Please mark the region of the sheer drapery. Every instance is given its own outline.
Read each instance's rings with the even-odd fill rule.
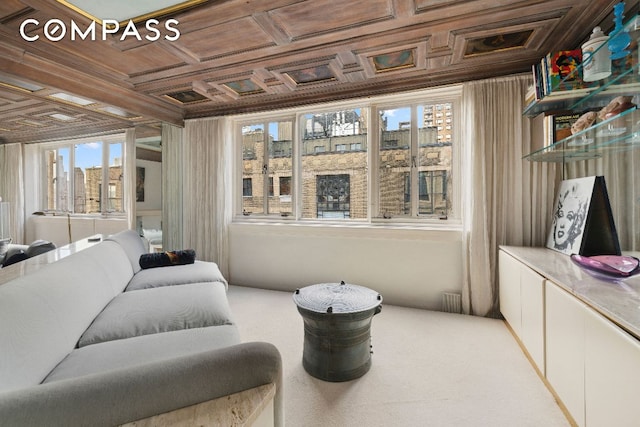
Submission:
[[[483,316],[498,316],[498,269],[497,262],[499,245],[543,246],[553,203],[555,184],[555,166],[544,163],[529,162],[522,157],[531,151],[531,121],[523,116],[524,97],[531,80],[529,75],[491,79],[466,83],[463,87],[463,138],[468,143],[466,198],[464,229],[465,267],[463,289],[463,306],[465,313]]]
[[[126,173],[124,177],[124,187],[126,190],[124,193],[124,211],[126,211],[128,228],[135,230],[136,228],[136,207],[134,195],[136,194],[135,190],[136,162],[135,138],[136,132],[135,128],[130,128],[125,131],[124,156]]]
[[[25,230],[24,223],[25,219],[24,192],[24,187],[23,148],[22,144],[5,144],[0,146],[0,174],[3,178],[0,181],[0,196],[2,200],[10,203],[10,235],[14,243],[24,243],[25,239]]]
[[[566,179],[590,176],[604,176],[616,228],[622,251],[640,251],[640,151],[629,146],[629,151],[613,152],[604,150],[600,153],[601,157],[593,160],[572,162],[566,163],[564,177]],[[630,124],[620,124],[620,126],[630,126]]]
[[[183,194],[184,246],[195,249],[199,259],[216,262],[223,274],[228,277],[229,264],[228,253],[228,225],[231,219],[231,179],[232,156],[230,139],[226,137],[226,120],[223,118],[192,119],[185,123],[183,145],[184,149]]]
[[[182,144],[183,128],[164,123],[162,127],[162,224],[162,228],[163,248],[172,249],[179,249],[183,248],[183,240],[182,197],[183,193],[182,189],[183,181],[182,173],[183,167]]]

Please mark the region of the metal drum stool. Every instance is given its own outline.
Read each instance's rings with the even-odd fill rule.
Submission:
[[[382,296],[373,290],[364,287],[341,282],[312,285],[295,291],[293,299],[304,321],[304,339],[303,366],[310,375],[326,381],[339,382],[359,378],[369,370],[371,365],[371,354],[370,327],[373,316],[381,311]]]

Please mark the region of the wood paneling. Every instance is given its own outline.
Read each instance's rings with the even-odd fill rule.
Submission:
[[[253,111],[402,91],[530,71],[531,65],[551,50],[578,47],[599,23],[611,26],[611,9],[618,0],[474,0],[470,1],[454,0],[238,0],[214,1],[160,19],[159,29],[164,36],[164,23],[168,17],[179,20],[180,39],[149,41],[143,23],[137,24],[141,39],[118,32],[101,41],[101,26],[96,26],[97,40],[64,39],[55,43],[42,38],[44,22],[54,18],[86,28],[92,22],[56,2],[45,0],[3,0],[0,6],[0,81],[7,76],[44,87],[31,92],[0,84],[0,142],[30,142],[104,132],[162,122],[183,125],[183,119]],[[520,47],[475,55],[465,55],[470,40],[524,31],[531,34]],[[381,72],[373,66],[374,57],[411,50],[413,63]],[[94,100],[93,104],[83,107],[51,99],[48,95],[61,91]],[[18,32],[22,22],[29,17],[41,23],[30,27],[29,34],[42,36],[35,42],[24,41]],[[181,102],[167,95],[182,92],[203,95],[199,102]],[[118,117],[103,111],[108,105],[126,111],[131,117]],[[246,82],[260,90],[241,92],[231,90]],[[318,72],[318,80],[294,78],[290,76]],[[57,112],[74,118],[64,122],[50,117]],[[627,1],[627,9],[637,10],[637,1]]]

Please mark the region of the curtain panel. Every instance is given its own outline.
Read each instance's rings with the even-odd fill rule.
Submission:
[[[14,243],[25,243],[25,219],[26,215],[25,211],[24,192],[24,171],[23,148],[23,144],[4,144],[0,146],[0,174],[3,178],[0,182],[0,196],[4,202],[10,202],[10,220],[9,224],[10,236]]]
[[[179,249],[183,248],[183,243],[182,194],[183,176],[182,178],[183,162],[182,149],[183,129],[179,127],[164,123],[162,126],[162,202],[162,230],[163,248],[172,249]]]
[[[183,212],[183,242],[184,246],[195,250],[199,259],[216,262],[224,276],[228,277],[229,270],[228,247],[228,226],[231,220],[232,201],[230,193],[232,160],[231,142],[227,135],[225,118],[207,118],[186,121],[183,140],[183,192],[182,196]]]
[[[463,137],[469,149],[466,153],[467,175],[464,220],[464,279],[462,296],[463,310],[468,314],[495,317],[499,317],[498,278],[498,249],[499,245],[538,246],[544,245],[547,227],[550,221],[556,183],[555,166],[544,163],[530,162],[522,158],[532,149],[531,120],[523,116],[525,94],[532,81],[528,74],[464,83],[463,88]]]

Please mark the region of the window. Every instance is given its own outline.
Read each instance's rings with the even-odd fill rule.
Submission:
[[[309,113],[302,116],[302,137],[300,142],[301,162],[301,219],[366,219],[368,215],[367,154],[366,110],[361,108]],[[346,150],[351,146],[358,146],[358,151]],[[320,151],[316,148],[324,146],[325,150]]]
[[[124,169],[122,160],[124,143],[121,141],[96,141],[69,142],[44,145],[44,159],[46,166],[46,181],[45,210],[50,211],[89,214],[101,214],[113,212],[122,213],[124,209],[123,196]]]
[[[384,97],[385,104],[376,104],[382,100],[369,99],[370,104],[348,102],[321,110],[311,107],[302,109],[292,118],[290,112],[255,114],[256,119],[241,118],[236,124],[241,138],[241,163],[237,170],[237,182],[242,181],[242,198],[237,199],[236,211],[264,216],[288,217],[293,220],[395,222],[439,220],[447,219],[459,222],[459,189],[454,184],[459,160],[455,150],[456,120],[459,90],[447,88],[430,102],[428,91],[419,95]]]
[[[316,176],[317,218],[349,218],[350,214],[350,176],[347,174],[339,175],[322,175]]]
[[[434,128],[428,118],[443,110],[451,108],[451,103],[443,104],[419,104],[379,110],[380,122],[380,144],[378,158],[379,216],[390,218],[401,216],[410,217],[448,217],[451,204],[447,190],[447,181],[451,171],[452,157],[451,130],[446,130],[441,127]]]
[[[243,197],[251,197],[252,195],[252,179],[250,178],[243,178]]]
[[[279,120],[275,121],[256,122],[243,125],[241,129],[242,138],[243,168],[243,190],[242,211],[246,214],[282,214],[292,212],[291,198],[276,197],[274,182],[279,182],[281,176],[291,177],[292,169],[293,120]]]

